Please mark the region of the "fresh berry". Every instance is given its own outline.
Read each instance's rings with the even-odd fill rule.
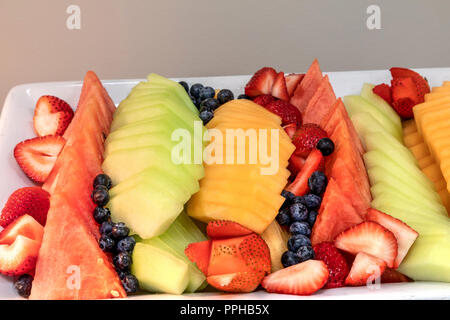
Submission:
[[[295,123],[291,123],[284,126],[283,127],[283,128],[290,138],[292,139],[295,134],[295,133],[297,130],[297,124]]]
[[[214,98],[215,94],[215,90],[211,87],[202,87],[204,88],[200,88],[199,93],[199,98],[202,102],[203,101],[207,99]]]
[[[128,236],[129,232],[129,228],[122,222],[118,222],[120,223],[115,223],[112,228],[111,235],[113,238],[117,240],[122,239]]]
[[[200,112],[207,110],[210,111],[215,111],[220,105],[219,101],[217,99],[213,98],[208,98],[204,100],[203,100],[200,105]]]
[[[109,235],[103,234],[102,234],[99,240],[99,246],[102,251],[107,252],[113,252],[115,248],[116,244],[116,243]]]
[[[395,260],[397,256],[398,250],[397,241],[393,233],[379,224],[371,221],[366,221],[352,227],[344,231],[337,236],[334,244],[338,249],[343,250],[352,254],[356,254],[362,252],[372,255],[385,261],[388,267],[392,268],[395,264]]]
[[[136,242],[134,238],[130,236],[129,236],[120,240],[117,244],[117,250],[120,252],[124,252],[131,253],[133,250],[135,246]]]
[[[419,102],[419,98],[417,96],[416,86],[411,78],[395,78],[391,81],[392,91],[392,100],[393,98],[392,106],[402,119],[406,120],[414,117],[413,108]]]
[[[308,224],[310,225],[311,229],[314,225],[318,215],[318,212],[316,211],[310,211],[309,213],[308,220]]]
[[[19,234],[20,235],[30,239],[40,242],[42,241],[44,231],[44,227],[40,224],[32,217],[29,215],[25,214],[14,221],[10,224],[4,229],[0,233],[0,244],[6,244],[8,245],[13,243]]]
[[[33,278],[32,276],[28,274],[23,274],[25,275],[21,275],[14,283],[14,286],[17,291],[19,295],[25,298],[28,298],[31,292]]]
[[[290,225],[291,222],[289,208],[287,207],[280,210],[276,217],[277,222],[281,225],[284,226]]]
[[[98,206],[105,206],[109,201],[109,193],[107,188],[103,186],[99,185],[93,190],[92,195],[92,199],[94,203]]]
[[[197,83],[192,85],[189,92],[191,96],[197,99],[199,98],[200,90],[204,86],[201,84]]]
[[[197,100],[198,99],[190,95],[189,96],[193,104],[198,108],[199,106]]]
[[[264,289],[271,293],[275,293],[299,295],[310,295],[323,287],[328,280],[329,272],[324,262],[315,260],[309,260],[302,263],[297,264],[270,274],[264,278],[261,284]]]
[[[300,259],[299,258],[294,252],[290,251],[287,251],[283,253],[281,259],[282,265],[286,268],[296,264],[300,263]]]
[[[320,195],[324,193],[325,192],[328,181],[326,176],[323,172],[319,171],[315,171],[308,180],[308,186],[312,194]]]
[[[297,175],[295,179],[286,189],[290,192],[298,196],[302,196],[308,193],[309,189],[309,179],[313,173],[317,170],[323,161],[323,157],[320,151],[316,149],[313,149],[307,158],[301,170]]]
[[[28,273],[35,269],[38,254],[40,246],[40,242],[25,237],[21,235],[18,235],[12,244],[0,244],[0,273],[9,276],[16,276]]]
[[[243,99],[250,100],[252,99],[248,96],[244,94],[240,94],[237,98],[238,99]]]
[[[113,223],[110,221],[104,221],[100,226],[99,230],[102,235],[110,235],[112,231]]]
[[[219,104],[223,104],[230,101],[234,99],[234,95],[232,91],[228,89],[223,89],[219,91],[217,95],[217,100],[221,103]]]
[[[285,77],[283,72],[279,72],[276,77],[273,84],[272,88],[271,95],[281,100],[288,101],[290,97],[287,89]]]
[[[345,280],[350,270],[346,260],[343,256],[334,245],[330,242],[323,242],[314,246],[315,255],[315,259],[323,261],[327,265],[329,272],[329,278],[325,288],[332,288],[343,287],[345,284]]]
[[[311,245],[307,245],[303,246],[300,246],[296,253],[300,261],[301,262],[308,261],[306,260],[314,259],[314,251]]]
[[[293,204],[298,203],[302,204],[302,205],[306,206],[306,204],[305,200],[303,196],[295,196],[292,201]]]
[[[253,231],[235,222],[226,220],[216,220],[208,223],[206,230],[206,232],[209,238],[214,239],[228,238],[233,237],[237,237],[249,235],[253,233]]]
[[[126,252],[119,252],[118,254],[114,256],[113,261],[115,267],[121,270],[128,270],[130,267],[132,263],[132,260],[130,254]]]
[[[283,190],[281,193],[281,194],[286,200],[285,199],[285,204],[290,204],[293,200],[295,197],[295,195],[291,192],[287,190]]]
[[[397,240],[398,246],[398,251],[396,259],[395,258],[394,268],[398,268],[411,247],[419,235],[416,231],[401,221],[389,215],[371,208],[369,208],[366,215],[366,220],[375,222],[379,224],[387,229],[392,232]]]
[[[208,276],[206,280],[207,280],[208,284],[217,289],[221,291],[236,293],[246,293],[254,291],[258,287],[265,275],[265,273],[261,272],[237,272],[233,273]]]
[[[206,275],[208,275],[208,267],[210,260],[211,251],[211,247],[212,241],[208,240],[200,242],[192,243],[187,246],[185,250],[185,254],[189,260],[195,263],[199,270],[203,272]]]
[[[212,111],[208,110],[202,110],[204,111],[200,112],[199,116],[205,126],[214,116],[214,113]]]
[[[322,153],[324,157],[327,156],[331,155],[334,151],[335,147],[334,143],[331,139],[327,138],[323,138],[319,140],[316,146],[317,149],[322,152]]]
[[[33,120],[34,124],[34,128],[38,136],[44,136],[51,135],[62,136],[72,120],[74,113],[69,104],[63,100],[53,96],[41,96],[36,105],[35,112]]]
[[[93,216],[95,221],[100,224],[107,221],[110,217],[111,214],[109,209],[107,208],[97,206],[94,210]]]
[[[52,170],[58,156],[65,144],[65,140],[63,137],[54,135],[55,136],[50,136],[38,137],[23,141],[17,145],[14,150],[14,156],[18,164],[26,175],[34,181],[42,184],[47,178]]]
[[[322,198],[319,196],[315,194],[307,194],[303,197],[306,207],[310,210],[315,210],[319,208],[321,204]]]
[[[316,148],[318,141],[329,136],[327,134],[319,125],[308,123],[303,125],[298,129],[293,138],[293,143],[296,147],[295,154],[298,156],[305,158],[309,155],[312,150]]]
[[[259,95],[266,94],[271,94],[271,92],[277,73],[273,68],[268,67],[264,67],[256,72],[247,84],[245,88],[245,94],[250,97],[255,97]]]
[[[386,268],[381,277],[381,283],[391,283],[406,282],[410,282],[413,281],[406,276],[396,270],[390,268]]]
[[[303,246],[311,246],[311,242],[309,238],[306,236],[301,234],[298,234],[294,235],[289,239],[287,244],[288,246],[288,250],[292,252],[296,252]]]
[[[306,222],[293,222],[290,227],[289,230],[292,234],[301,234],[306,236],[310,236],[311,232],[311,229],[308,223]]]
[[[356,256],[349,273],[345,281],[345,285],[356,286],[365,286],[369,282],[373,282],[377,278],[381,276],[384,271],[386,267],[386,263],[384,260],[363,252],[359,252]]]
[[[111,179],[108,175],[104,174],[100,174],[96,176],[94,180],[93,186],[94,190],[98,185],[103,186],[107,188],[108,190],[111,189],[112,185],[112,183]]]
[[[281,100],[277,100],[269,103],[265,106],[266,109],[279,116],[282,120],[282,125],[286,125],[294,123],[298,126],[302,126],[302,116],[299,110],[294,106],[288,102]]]
[[[288,170],[290,171],[292,177],[295,177],[300,172],[304,165],[305,161],[305,159],[294,154],[292,154],[289,160]]]
[[[48,211],[50,206],[50,196],[48,192],[39,187],[26,187],[17,190],[9,197],[2,211],[0,218],[0,225],[5,228],[18,218],[26,214],[31,216],[43,226],[45,225]]]
[[[290,211],[290,217],[292,222],[297,222],[306,221],[308,217],[308,210],[306,206],[304,204],[300,203],[295,203],[291,205],[289,209]]]
[[[128,295],[129,294],[136,293],[139,289],[139,283],[137,279],[134,275],[130,274],[126,274],[122,280],[121,278],[122,285]]]
[[[260,95],[254,98],[253,101],[253,102],[262,106],[265,107],[270,103],[277,100],[270,94],[263,94],[265,95]]]
[[[189,92],[189,88],[188,84],[184,81],[179,81],[179,84],[185,89],[188,94]]]
[[[384,83],[383,83],[376,86],[372,89],[373,93],[374,93],[379,96],[384,100],[390,105],[392,105],[392,96],[391,87],[388,85]]]
[[[286,85],[288,93],[289,96],[291,97],[295,91],[295,90],[302,80],[304,78],[305,74],[290,74],[286,76],[285,77]]]
[[[416,72],[412,70],[404,68],[403,68],[394,67],[390,69],[391,74],[394,79],[397,78],[403,78],[408,77],[412,79],[416,87],[416,91],[418,100],[419,103],[423,103],[425,94],[429,93],[430,92],[430,88],[428,83],[426,79]]]
[[[116,268],[115,269],[115,270],[120,280],[123,280],[127,275],[131,274],[130,270],[123,270]]]

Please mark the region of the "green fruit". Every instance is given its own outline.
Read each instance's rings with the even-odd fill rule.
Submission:
[[[383,132],[373,132],[375,133],[370,133],[365,136],[367,151],[378,150],[382,152],[390,158],[390,159],[403,165],[407,165],[411,168],[415,168],[414,170],[420,170],[418,167],[418,162],[410,150],[391,136]]]
[[[367,149],[365,138],[368,134],[373,133],[378,133],[376,132],[384,133],[396,141],[398,141],[391,136],[385,129],[385,128],[380,125],[380,123],[373,118],[370,113],[364,112],[355,113],[351,118],[352,121],[360,139],[365,149]]]

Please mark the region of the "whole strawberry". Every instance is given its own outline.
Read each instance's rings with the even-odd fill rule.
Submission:
[[[334,245],[330,242],[323,242],[314,246],[315,255],[315,259],[323,261],[326,264],[329,271],[329,276],[328,281],[325,286],[325,288],[332,288],[343,287],[345,284],[345,280],[350,270],[346,260],[343,256]]]
[[[316,124],[308,123],[301,126],[296,132],[293,137],[292,142],[296,147],[295,154],[301,157],[306,158],[309,154],[316,146],[320,139],[328,137],[327,133],[319,126]]]
[[[294,106],[288,102],[281,100],[277,100],[269,103],[265,106],[266,109],[279,116],[282,120],[282,125],[284,126],[292,123],[296,123],[297,127],[302,125],[302,116],[299,110]]]
[[[17,190],[9,197],[2,211],[0,218],[0,225],[4,228],[17,219],[25,214],[32,216],[35,219],[43,226],[45,225],[48,211],[50,206],[49,193],[39,187],[26,187]]]
[[[254,98],[253,101],[253,102],[258,104],[264,107],[265,107],[270,103],[277,100],[277,99],[272,96],[273,95],[267,94],[263,94],[265,95],[260,95]]]

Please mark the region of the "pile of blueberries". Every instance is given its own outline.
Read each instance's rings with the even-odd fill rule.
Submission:
[[[97,205],[93,213],[95,221],[100,224],[100,229],[101,236],[99,240],[99,247],[105,252],[113,254],[113,264],[125,290],[128,293],[135,293],[139,288],[139,283],[135,276],[131,274],[130,269],[132,262],[132,253],[136,243],[135,239],[129,235],[129,228],[123,222],[115,223],[111,221],[111,214],[109,209],[104,207],[109,202],[109,190],[113,184],[110,177],[104,174],[99,174],[94,180],[92,198],[93,202]]]
[[[189,85],[184,81],[180,81],[179,84],[182,85],[190,97],[195,106],[199,109],[199,116],[205,126],[214,116],[214,111],[223,104],[234,99],[234,95],[232,91],[228,89],[223,89],[218,92],[216,98],[216,91],[211,87],[198,83],[194,84],[189,88]],[[239,99],[249,98],[244,95],[241,95],[237,98]]]

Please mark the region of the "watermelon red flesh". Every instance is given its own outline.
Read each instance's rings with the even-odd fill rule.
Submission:
[[[333,178],[330,178],[317,218],[312,231],[311,238],[312,246],[325,241],[333,241],[338,234],[350,227],[364,221],[355,210],[345,195],[341,191],[339,186]]]
[[[86,226],[79,213],[70,205],[70,201],[63,195],[56,194],[52,196],[51,207],[49,211],[42,244],[40,250],[30,298],[39,300],[46,299],[56,300],[77,299],[101,299],[121,297],[126,297],[120,281],[107,256],[100,249],[97,242]]]
[[[293,95],[290,100],[290,103],[297,107],[302,114],[302,116],[309,102],[315,93],[320,84],[323,77],[318,61],[315,59],[308,70],[305,76],[295,90]]]
[[[336,97],[330,82],[327,75],[326,75],[322,80],[314,95],[309,102],[304,112],[303,117],[303,123],[314,123],[320,125],[322,120],[330,111],[336,101]]]

